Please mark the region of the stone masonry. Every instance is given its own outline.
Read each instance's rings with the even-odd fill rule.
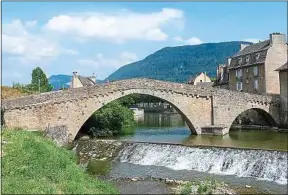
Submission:
[[[193,134],[209,133],[220,134],[227,134],[232,123],[238,115],[247,110],[252,109],[258,110],[266,114],[275,125],[279,124],[279,96],[273,96],[251,94],[223,89],[213,88],[207,88],[199,86],[161,81],[149,79],[129,79],[111,83],[107,86],[92,86],[45,93],[18,98],[14,99],[4,100],[3,103],[5,125],[9,128],[20,127],[30,129],[36,129],[42,131],[59,127],[67,131],[60,133],[68,136],[67,140],[72,142],[81,127],[90,116],[104,105],[121,97],[134,93],[151,95],[163,99],[172,105],[179,113],[185,117],[187,123]]]

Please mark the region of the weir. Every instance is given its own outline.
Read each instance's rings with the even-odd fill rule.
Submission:
[[[280,184],[287,185],[287,152],[258,150],[248,150],[225,148],[208,148],[188,147],[175,145],[142,143],[127,143],[119,153],[118,157],[117,157],[120,162],[142,165],[163,166],[175,170],[193,170],[201,172],[206,172],[219,175],[233,175],[239,177],[252,177],[261,180],[272,181]]]

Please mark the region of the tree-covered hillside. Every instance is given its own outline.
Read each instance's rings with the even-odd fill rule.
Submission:
[[[132,78],[139,77],[143,77],[164,80],[180,82],[186,82],[190,77],[203,71],[207,72],[208,76],[212,77],[216,77],[216,68],[219,63],[224,63],[227,57],[231,56],[237,52],[240,48],[240,43],[246,43],[248,42],[232,41],[234,42],[211,43],[199,44],[201,45],[171,47],[167,47],[160,50],[148,56],[144,59],[124,66],[120,68],[112,74],[106,79],[111,80],[116,80]]]

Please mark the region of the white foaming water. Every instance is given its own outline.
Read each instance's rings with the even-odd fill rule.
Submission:
[[[257,179],[277,182],[279,184],[287,184],[287,152],[256,150],[247,150],[224,148],[200,148],[170,145],[151,144],[141,143],[136,143],[125,146],[124,148],[119,154],[119,161],[141,165],[147,165],[162,166],[177,170],[193,170],[222,175],[234,175],[240,177],[252,177]]]

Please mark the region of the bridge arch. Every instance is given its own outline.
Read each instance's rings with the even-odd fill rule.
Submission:
[[[145,89],[128,89],[126,90],[120,91],[101,98],[97,97],[98,98],[93,98],[86,103],[83,107],[82,112],[77,116],[78,120],[73,122],[73,126],[68,127],[70,134],[70,140],[74,140],[77,134],[83,125],[92,114],[101,108],[105,105],[116,100],[131,94],[149,95],[156,97],[165,101],[174,107],[180,115],[184,117],[186,123],[191,131],[192,134],[201,134],[201,127],[199,122],[197,118],[191,115],[191,110],[187,106],[182,104],[177,98],[177,94],[173,94],[173,96],[167,94],[163,92],[157,90]],[[75,119],[75,115],[70,115],[72,118],[67,120],[72,121]],[[180,99],[180,94],[179,97]]]
[[[275,117],[268,112],[270,111],[264,108],[258,107],[252,107],[243,110],[239,112],[237,112],[232,116],[231,116],[230,120],[228,120],[227,124],[229,124],[229,131],[232,126],[234,122],[237,118],[238,117],[245,113],[248,113],[250,111],[255,111],[268,123],[268,125],[274,126],[278,126],[278,123],[276,118],[273,118]]]

